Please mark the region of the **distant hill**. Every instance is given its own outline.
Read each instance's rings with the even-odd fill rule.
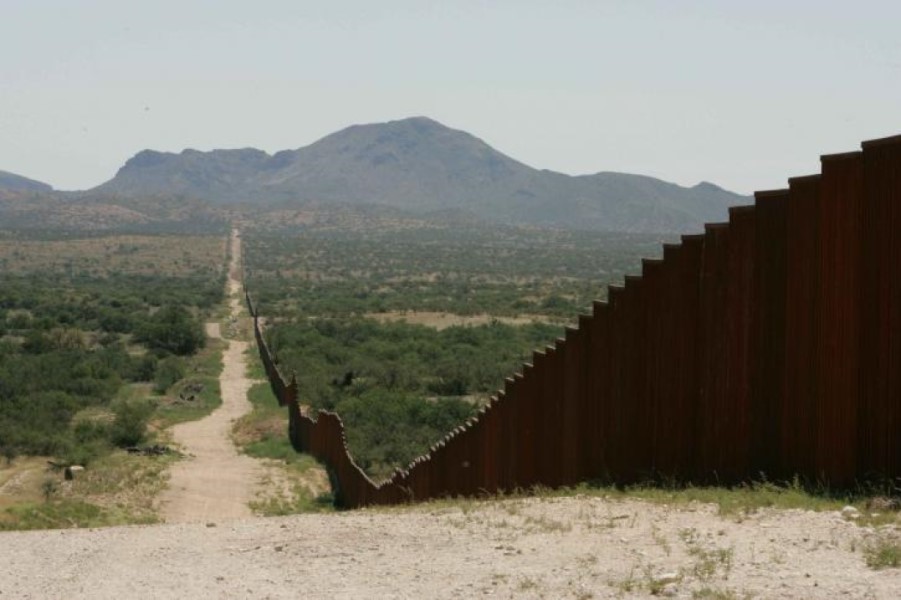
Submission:
[[[177,154],[143,150],[128,160],[113,179],[89,191],[106,195],[122,195],[137,196],[178,194],[208,200],[215,203],[232,203],[246,198],[245,193],[253,186],[249,183],[272,162],[272,156],[256,149],[200,151],[188,149]]]
[[[4,171],[0,171],[0,190],[12,192],[49,192],[53,189],[50,185],[18,175]]]
[[[501,153],[475,137],[421,116],[387,123],[351,126],[298,150],[286,150],[272,155],[253,149],[201,151],[187,150],[177,154],[144,150],[125,163],[114,178],[90,192],[118,196],[178,195],[203,199],[215,204],[252,203],[258,211],[294,205],[378,205],[417,214],[451,214],[510,224],[567,227],[613,231],[660,232],[694,229],[704,222],[725,220],[728,206],[749,203],[751,198],[734,194],[707,182],[688,188],[645,176],[605,172],[577,177],[530,167]]]

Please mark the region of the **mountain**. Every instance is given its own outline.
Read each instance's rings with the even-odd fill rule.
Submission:
[[[0,170],[0,190],[12,192],[49,192],[53,190],[50,185],[40,182],[18,175]]]
[[[187,149],[178,154],[144,150],[128,160],[113,179],[90,191],[110,195],[122,195],[137,196],[178,194],[209,200],[214,202],[233,201],[242,198],[241,191],[247,189],[248,183],[271,163],[272,157],[263,151],[252,149],[201,151]]]
[[[449,212],[501,223],[636,232],[682,231],[698,227],[703,222],[725,220],[728,206],[750,203],[750,198],[734,194],[707,182],[688,188],[645,176],[605,172],[579,177],[533,168],[504,155],[477,138],[422,116],[386,123],[352,126],[330,135],[306,147],[269,154],[255,149],[200,151],[186,150],[178,154],[144,150],[128,161],[111,180],[91,191],[99,193],[132,196],[175,194],[204,199],[216,204],[250,202],[259,210],[313,202],[319,205],[380,205],[419,214]]]

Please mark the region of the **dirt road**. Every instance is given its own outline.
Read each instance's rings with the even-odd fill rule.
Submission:
[[[252,408],[246,396],[251,383],[246,376],[245,352],[249,343],[230,339],[223,357],[224,368],[220,378],[222,405],[206,418],[177,425],[172,430],[174,440],[189,457],[173,466],[168,489],[161,496],[161,513],[166,522],[196,522],[246,518],[252,516],[247,503],[255,498],[261,481],[265,474],[265,469],[259,461],[239,454],[229,436],[234,421]],[[231,236],[231,259],[228,284],[230,313],[234,317],[239,313],[241,302],[238,264],[240,260],[241,244],[236,231]],[[207,332],[210,337],[221,338],[219,323],[207,324]]]

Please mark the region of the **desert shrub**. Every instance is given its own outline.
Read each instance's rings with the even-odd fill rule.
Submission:
[[[472,406],[453,397],[433,402],[426,402],[414,395],[393,393],[380,389],[373,389],[357,397],[348,398],[337,407],[346,426],[349,449],[357,464],[373,476],[386,478],[394,468],[408,464],[412,459],[426,452],[428,447],[472,414]]]
[[[154,381],[157,372],[159,360],[155,355],[148,353],[133,361],[130,377],[133,381],[144,381],[142,382]]]
[[[183,360],[176,356],[169,356],[158,362],[153,379],[155,392],[161,394],[165,393],[169,388],[185,376],[185,365]]]
[[[177,355],[189,355],[194,353],[205,345],[205,336],[202,324],[186,308],[176,305],[165,305],[137,329],[136,338],[153,349],[159,350]]]
[[[125,381],[156,381],[159,358],[196,350],[205,341],[197,309],[221,300],[223,282],[217,273],[192,274],[185,277],[123,275],[112,271],[100,276],[68,271],[64,274],[40,271],[25,273],[0,272],[0,330],[9,334],[0,338],[0,456],[17,454],[54,456],[66,462],[85,463],[108,452],[114,438],[123,445],[143,438],[142,407],[122,407],[116,423],[104,422],[90,423],[72,422],[74,416],[89,407],[108,407],[112,399],[120,396]],[[160,377],[159,386],[168,387],[182,377],[185,367],[173,357]],[[134,357],[128,343],[139,341],[138,328],[154,343],[144,342],[146,352]]]
[[[133,400],[131,401],[120,401],[113,404],[112,409],[116,417],[110,427],[110,439],[113,444],[120,447],[136,446],[144,441],[146,437],[147,425],[155,407],[150,402]]]

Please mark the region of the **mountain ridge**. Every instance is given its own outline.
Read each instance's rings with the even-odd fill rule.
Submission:
[[[300,148],[270,153],[252,148],[222,149],[203,151],[188,148],[177,153],[144,149],[127,160],[112,179],[90,190],[70,193],[76,198],[98,197],[127,199],[173,197],[202,200],[218,208],[241,207],[260,213],[286,207],[370,207],[398,210],[414,215],[466,214],[489,223],[643,233],[695,231],[705,222],[726,220],[728,206],[751,203],[751,197],[738,195],[706,181],[689,188],[644,175],[604,171],[578,176],[533,168],[497,150],[474,135],[421,116],[380,123],[351,125]]]
[[[9,172],[0,170],[0,190],[10,192],[52,192],[53,188],[49,184]]]

